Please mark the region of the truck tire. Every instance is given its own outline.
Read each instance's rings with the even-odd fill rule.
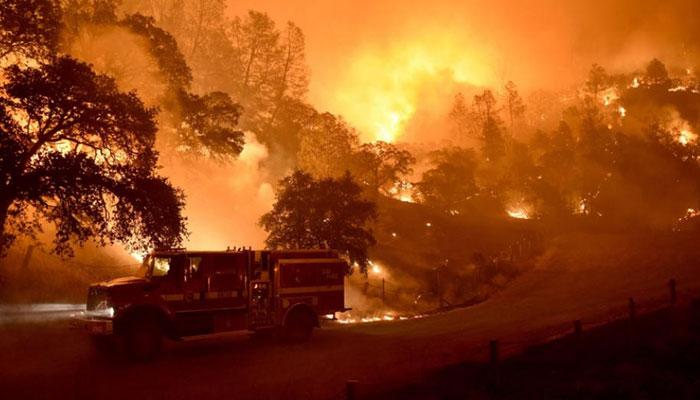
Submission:
[[[309,312],[303,309],[298,309],[292,311],[286,319],[283,329],[283,337],[286,341],[298,343],[307,341],[311,338],[314,325],[313,317]]]
[[[153,316],[146,314],[133,316],[125,327],[124,338],[124,343],[127,356],[133,361],[144,362],[152,360],[159,354],[161,347],[163,335],[163,330],[159,320]]]

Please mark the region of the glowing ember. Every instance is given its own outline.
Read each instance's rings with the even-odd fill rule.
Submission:
[[[624,107],[620,106],[618,109],[621,119],[622,118],[626,117],[626,113],[627,113],[626,109]]]
[[[638,88],[640,85],[640,81],[638,77],[635,77],[633,80],[632,84],[630,86],[633,88]]]
[[[697,137],[698,136],[689,130],[685,129],[680,131],[677,140],[681,145],[685,146],[696,141]]]
[[[507,213],[510,217],[518,219],[530,219],[530,217],[527,211],[523,208],[512,208],[505,211],[507,212]]]
[[[371,272],[375,274],[381,274],[382,272],[382,268],[376,263],[370,260],[368,262],[371,268]]]
[[[618,99],[619,99],[619,97],[615,89],[614,88],[610,88],[603,92],[603,103],[606,107],[610,105]]]
[[[407,194],[402,194],[399,198],[400,201],[405,202],[411,203],[415,203],[415,201],[412,196],[413,195]]]
[[[668,92],[683,92],[687,91],[688,88],[685,86],[681,86],[683,85],[668,89]]]
[[[426,222],[425,226],[428,227],[432,227],[432,223],[430,222]]]
[[[402,202],[415,203],[415,199],[413,197],[413,185],[411,182],[401,181],[396,183],[388,190],[389,194],[391,194],[393,198],[397,199]]]
[[[580,201],[579,200],[578,206],[575,211],[576,214],[588,214],[588,209],[587,204],[585,199],[584,199]]]
[[[688,208],[685,215],[681,216],[677,221],[673,228],[674,232],[680,230],[680,226],[684,223],[699,216],[700,216],[700,210],[698,210],[694,208]]]

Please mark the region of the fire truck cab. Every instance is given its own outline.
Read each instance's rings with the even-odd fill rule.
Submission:
[[[236,251],[190,251],[182,249],[154,251],[144,261],[141,269],[142,277],[127,277],[91,285],[89,289],[85,314],[79,321],[100,347],[111,346],[115,339],[122,344],[130,357],[137,359],[150,359],[158,353],[163,337],[178,339],[189,336],[240,330],[279,332],[286,339],[300,341],[309,339],[314,327],[319,327],[319,316],[344,311],[344,276],[349,266],[334,250]]]

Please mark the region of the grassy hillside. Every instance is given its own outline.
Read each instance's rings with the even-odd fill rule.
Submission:
[[[435,301],[438,280],[442,297],[451,304],[457,304],[486,296],[518,275],[543,248],[543,240],[536,222],[509,218],[488,218],[477,216],[452,215],[435,211],[420,205],[382,198],[379,203],[379,217],[375,230],[377,244],[370,253],[372,259],[383,271],[376,275],[370,267],[368,278],[375,288],[383,277],[388,290],[398,290],[415,295],[422,294],[422,299],[431,298]],[[369,294],[377,295],[377,289]]]

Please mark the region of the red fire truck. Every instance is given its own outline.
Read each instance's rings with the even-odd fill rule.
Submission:
[[[310,338],[313,328],[319,326],[319,317],[344,310],[344,277],[349,265],[332,250],[255,251],[251,250],[225,251],[188,251],[181,248],[153,252],[145,259],[142,268],[142,277],[127,277],[91,285],[88,292],[86,312],[78,321],[91,335],[95,343],[101,347],[110,346],[116,341],[133,359],[149,359],[158,354],[163,337],[178,339],[189,336],[239,330],[278,332],[289,340],[302,341]]]

